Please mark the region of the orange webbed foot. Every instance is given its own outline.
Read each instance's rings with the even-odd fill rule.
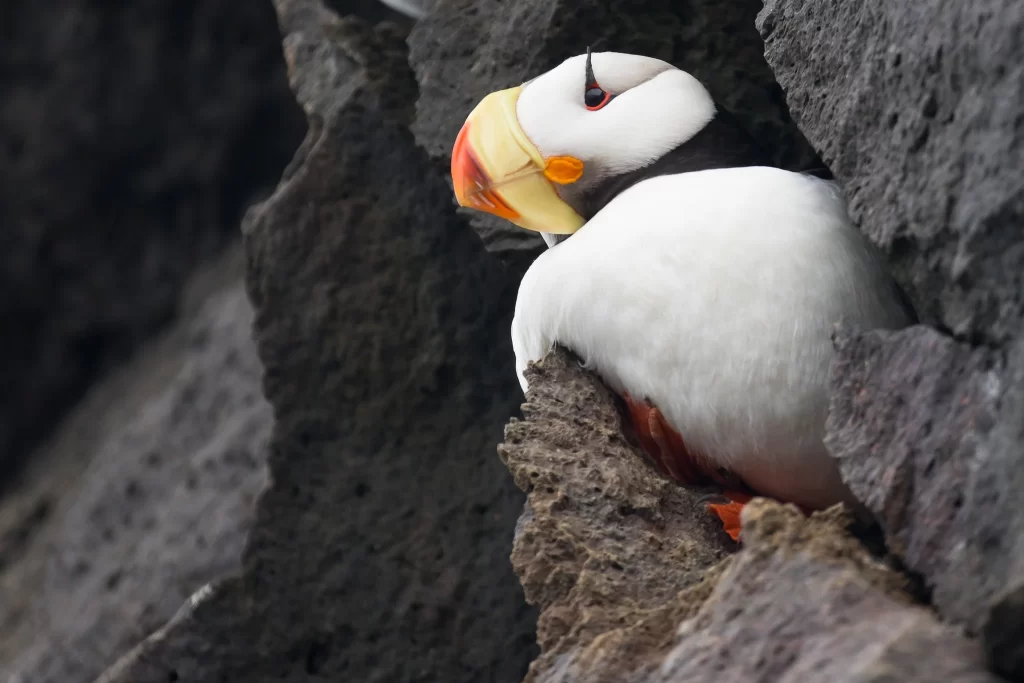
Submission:
[[[744,486],[743,482],[729,472],[717,467],[710,461],[691,452],[684,442],[680,434],[669,425],[661,411],[647,401],[634,399],[627,392],[623,396],[634,431],[645,454],[665,476],[685,485],[703,485],[714,484],[727,490],[723,494],[710,496],[715,502],[701,500],[722,522],[725,530],[735,542],[739,539],[741,528],[740,514],[745,504],[753,497],[749,494],[738,490]]]
[[[729,501],[721,503],[706,503],[707,509],[718,517],[723,524],[725,532],[735,541],[739,540],[741,529],[741,513],[745,504],[751,500],[752,496],[743,492],[729,491],[721,495]]]
[[[627,392],[623,396],[627,406],[631,423],[644,452],[664,475],[678,482],[686,484],[701,484],[708,478],[699,461],[689,450],[678,433],[667,422],[660,410],[646,401],[633,399]]]

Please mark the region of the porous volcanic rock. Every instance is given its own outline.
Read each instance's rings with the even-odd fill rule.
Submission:
[[[828,443],[853,489],[884,525],[896,551],[933,587],[936,607],[946,617],[982,636],[993,667],[1004,675],[1024,681],[1024,519],[1016,497],[1024,477],[1024,231],[1024,190],[1019,173],[1024,164],[1024,5],[1007,0],[966,3],[909,4],[883,0],[854,4],[800,0],[768,0],[758,20],[768,59],[784,91],[794,117],[844,187],[853,217],[865,234],[889,253],[893,269],[926,320],[951,338],[921,327],[892,335],[850,330],[838,336]]]
[[[679,487],[656,474],[624,435],[619,411],[611,392],[564,350],[558,350],[527,370],[530,388],[523,421],[512,420],[500,451],[519,486],[528,492],[528,506],[517,529],[512,561],[531,601],[541,610],[537,633],[542,652],[526,680],[532,683],[681,683],[693,681],[921,681],[991,681],[980,645],[939,624],[930,610],[914,604],[910,579],[873,556],[851,533],[854,518],[839,506],[806,518],[794,508],[758,498],[744,510],[743,549],[728,559],[732,544],[698,503],[700,491]]]
[[[277,0],[292,88],[309,119],[309,134],[272,197],[251,211],[244,226],[258,352],[265,368],[264,389],[276,415],[269,460],[271,483],[260,498],[240,577],[217,582],[195,596],[175,619],[107,672],[103,680],[113,682],[324,680],[380,682],[425,681],[520,681],[535,653],[533,615],[508,562],[515,520],[524,501],[494,452],[504,423],[521,401],[508,334],[512,291],[499,265],[452,208],[449,188],[408,130],[417,93],[401,34],[384,25],[374,30],[356,20],[340,20],[314,0]]]
[[[183,283],[198,264],[215,257],[238,232],[238,223],[248,202],[271,188],[304,133],[304,121],[288,90],[271,3],[228,0],[140,0],[107,4],[87,0],[13,1],[5,3],[0,27],[0,275],[0,483],[92,383],[173,318]]]
[[[273,415],[261,392],[261,369],[251,335],[252,311],[244,290],[241,245],[209,272],[201,272],[189,288],[197,304],[183,303],[182,324],[141,349],[139,358],[91,391],[46,445],[33,455],[0,504],[0,680],[39,683],[88,683],[151,632],[163,625],[192,593],[211,580],[239,570],[245,537],[253,523],[255,498],[266,481],[265,457]]]
[[[1024,5],[1014,0],[926,4],[881,0],[853,4],[812,0],[768,0],[758,19],[768,61],[785,93],[794,119],[843,185],[853,218],[865,233],[891,254],[891,264],[927,319],[964,338],[998,343],[1019,337],[1024,313],[1024,192],[1019,175],[1024,162],[1024,46]]]
[[[763,57],[763,46],[753,22],[762,5],[759,0],[720,2],[712,0],[651,0],[641,3],[625,0],[435,0],[428,15],[414,26],[409,38],[410,56],[421,88],[414,128],[417,138],[447,171],[451,149],[457,134],[470,111],[488,93],[519,84],[550,69],[567,58],[585,52],[588,45],[598,52],[607,50],[641,54],[665,60],[689,71],[706,85],[718,103],[735,114],[773,154],[775,161],[788,169],[820,166],[820,162],[789,117],[780,90]],[[489,248],[511,263],[514,270],[524,269],[544,244],[537,235],[477,212],[468,214]]]
[[[935,606],[946,616],[977,634],[984,635],[994,666],[1003,673],[1018,677],[1024,673],[1024,608],[1019,597],[1024,589],[1024,516],[1018,500],[1024,478],[1020,447],[1024,379],[1019,373],[1024,364],[1019,351],[1009,359],[1018,374],[1007,376],[1002,359],[989,350],[972,348],[922,326],[895,333],[838,334],[827,443],[840,462],[841,472],[855,494],[873,510],[885,529],[889,545],[929,581]]]
[[[855,683],[961,681],[965,683],[997,683],[1000,679],[987,671],[980,645],[939,622],[931,611],[909,601],[907,578],[875,560],[849,533],[851,518],[838,507],[806,519],[796,508],[757,498],[743,512],[744,547],[725,572],[697,615],[677,629],[677,646],[668,654],[657,674],[646,679],[644,683],[685,683],[691,681],[742,681],[752,683]]]
[[[603,658],[614,643],[616,651],[628,643],[628,657],[639,665],[651,662],[671,644],[670,633],[693,600],[676,598],[680,592],[699,585],[709,570],[726,557],[733,543],[697,502],[703,492],[681,487],[660,476],[624,435],[622,419],[612,393],[592,374],[582,370],[576,357],[561,348],[527,370],[530,385],[522,419],[509,423],[499,452],[520,487],[529,494],[527,508],[517,529],[512,559],[529,601],[542,609],[538,624],[538,642],[544,654],[533,666],[528,681],[554,681],[562,670],[581,669],[598,672],[608,663]]]

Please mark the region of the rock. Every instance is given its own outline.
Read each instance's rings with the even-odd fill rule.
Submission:
[[[839,336],[828,441],[855,493],[874,511],[910,569],[922,574],[942,615],[982,637],[992,668],[1006,676],[1024,681],[1020,642],[1024,642],[1024,522],[1015,493],[1024,481],[1022,443],[1024,404],[1024,294],[1019,283],[1024,261],[1024,194],[1018,174],[1024,163],[1024,82],[1022,74],[1024,7],[1015,2],[950,3],[926,7],[883,1],[855,4],[768,0],[757,21],[769,59],[795,118],[844,187],[855,222],[889,255],[897,276],[910,293],[923,319],[951,337],[921,327],[893,335],[855,331]]]
[[[421,87],[414,130],[418,140],[448,173],[451,147],[470,110],[488,93],[519,84],[550,69],[587,48],[637,53],[666,60],[691,72],[707,86],[718,102],[736,115],[772,151],[776,162],[790,169],[821,165],[790,119],[778,87],[763,57],[763,45],[753,24],[761,5],[758,0],[732,2],[655,0],[638,9],[637,3],[621,0],[436,0],[428,16],[416,24],[409,37],[410,57]],[[502,256],[516,270],[523,271],[544,246],[539,236],[478,212],[468,214],[490,250]]]
[[[699,589],[685,593],[688,588],[698,586],[707,572],[726,556],[732,542],[702,509],[697,500],[702,492],[679,487],[656,473],[623,434],[622,421],[612,393],[593,375],[581,370],[575,357],[560,349],[526,371],[530,385],[523,411],[525,421],[514,420],[506,427],[505,442],[498,450],[520,488],[528,493],[528,509],[517,530],[512,560],[529,602],[539,607],[538,640],[543,655],[534,663],[527,681],[556,681],[563,671],[581,669],[594,673],[606,667],[609,646],[620,652],[626,644],[631,667],[658,661],[670,644],[671,617],[687,616]]]
[[[1020,655],[1011,652],[1024,641],[1024,608],[1018,596],[1024,588],[1024,517],[1017,500],[1024,478],[1019,449],[1020,421],[1024,406],[1019,376],[1007,388],[1001,361],[992,352],[959,343],[921,326],[897,333],[842,334],[838,335],[827,443],[852,491],[874,512],[882,524],[891,547],[930,584],[934,604],[947,617],[966,626],[971,633],[984,635],[996,668],[1008,676],[1024,674]]]
[[[520,681],[534,653],[534,622],[508,561],[514,523],[523,501],[494,452],[504,422],[521,401],[509,336],[512,291],[499,266],[452,209],[449,189],[407,129],[417,91],[400,32],[337,18],[312,0],[277,0],[292,88],[309,118],[310,132],[271,199],[253,209],[244,226],[258,350],[265,369],[264,388],[276,416],[269,461],[271,483],[260,498],[240,577],[215,582],[186,606],[176,619],[109,670],[105,682],[325,680],[348,681]]]
[[[794,508],[758,498],[744,510],[743,549],[728,558],[730,542],[697,503],[700,492],[675,485],[657,475],[625,437],[612,393],[561,349],[527,370],[530,386],[524,421],[511,421],[500,453],[518,483],[528,494],[528,506],[517,529],[512,561],[531,602],[539,607],[538,640],[543,652],[526,678],[529,683],[676,683],[717,680],[734,681],[997,681],[986,671],[982,647],[940,624],[928,610],[913,603],[910,579],[871,555],[851,533],[854,518],[839,507],[806,518]]]
[[[989,0],[983,3],[944,3],[929,7],[886,0],[853,4],[807,0],[767,0],[757,23],[765,42],[765,55],[781,85],[795,120],[845,188],[852,216],[865,233],[890,253],[894,269],[926,319],[965,338],[998,344],[1017,337],[1024,314],[1024,299],[1018,274],[1024,270],[1024,247],[1020,227],[1024,220],[1024,194],[1018,172],[1024,165],[1024,84],[1020,65],[1024,59],[1024,5],[1013,0]]]
[[[697,615],[677,629],[678,645],[669,653],[656,675],[646,679],[652,683],[677,683],[714,680],[774,683],[911,682],[953,681],[997,683],[1000,679],[987,672],[980,646],[939,623],[928,609],[911,604],[905,592],[906,578],[875,561],[848,533],[849,518],[837,508],[813,515],[809,520],[793,508],[757,498],[743,513],[745,547],[725,572]]]
[[[243,288],[241,249],[235,249],[209,284],[194,284],[207,300],[199,306],[184,305],[182,325],[144,349],[139,359],[92,392],[43,449],[35,453],[0,508],[0,680],[39,683],[88,683],[172,615],[187,597],[210,580],[239,571],[244,540],[253,522],[255,497],[266,481],[264,462],[273,415],[260,392],[261,370],[251,335],[252,312]]]
[[[196,265],[215,257],[236,234],[243,209],[256,195],[270,189],[302,136],[304,122],[288,91],[272,9],[267,2],[238,3],[233,0],[152,0],[107,4],[81,0],[6,3],[0,52],[0,172],[0,317],[4,331],[0,341],[0,484],[96,380],[174,318],[181,288]]]

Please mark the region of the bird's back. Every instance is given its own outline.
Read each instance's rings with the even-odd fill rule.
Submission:
[[[651,400],[691,446],[736,472],[762,493],[809,504],[837,495],[834,467],[827,459],[821,440],[827,407],[826,386],[833,325],[840,320],[861,328],[899,328],[909,321],[877,254],[849,222],[842,197],[831,182],[767,167],[745,167],[654,177],[625,190],[568,240],[540,256],[523,279],[513,325],[513,339],[520,371],[558,342],[574,350],[615,390]],[[779,475],[797,471],[796,479]]]

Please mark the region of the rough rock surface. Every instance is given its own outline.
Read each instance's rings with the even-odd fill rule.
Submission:
[[[146,0],[102,4],[87,0],[10,1],[0,16],[0,299],[0,482],[96,379],[172,318],[182,285],[197,264],[216,255],[237,232],[242,211],[258,192],[269,191],[303,134],[303,119],[288,91],[271,4],[228,0]]]
[[[272,198],[252,210],[244,228],[259,354],[265,368],[264,388],[276,417],[269,461],[272,482],[261,497],[240,577],[216,583],[184,608],[179,617],[107,672],[104,680],[121,682],[318,680],[379,682],[426,681],[520,681],[534,653],[534,617],[508,562],[514,524],[524,502],[493,451],[504,423],[522,399],[514,371],[508,333],[511,291],[498,265],[452,208],[449,189],[408,129],[417,90],[401,36],[384,27],[373,32],[357,21],[342,21],[311,0],[277,0],[292,87],[309,118],[310,132]]]
[[[1024,165],[1024,6],[1013,1],[913,4],[884,0],[856,4],[799,0],[768,0],[758,20],[767,54],[796,120],[844,186],[853,216],[864,232],[889,253],[896,272],[927,321],[960,341],[920,328],[894,335],[846,333],[839,336],[828,443],[856,493],[874,511],[911,569],[922,573],[942,614],[982,637],[995,670],[1024,681],[1024,520],[1017,497],[1024,475],[1024,279],[1024,189],[1019,172]]]
[[[144,348],[138,359],[91,393],[45,447],[35,454],[0,507],[0,680],[39,683],[88,683],[177,611],[183,601],[206,582],[240,568],[244,538],[254,518],[254,501],[266,478],[264,463],[273,415],[260,390],[261,370],[251,335],[252,311],[244,292],[241,249],[235,249],[214,273],[202,275],[192,298],[206,298],[202,305],[183,304],[183,325]]]
[[[1024,239],[1024,189],[1019,172],[1024,163],[1024,57],[1024,5],[1014,0],[925,4],[883,0],[855,4],[809,0],[768,0],[758,19],[768,59],[784,91],[795,120],[844,186],[854,219],[875,242],[888,249],[898,275],[928,319],[961,336],[996,344],[1018,336],[1024,313]]]
[[[842,334],[837,340],[838,357],[833,369],[834,386],[827,442],[853,492],[873,510],[884,527],[890,546],[929,581],[935,606],[945,615],[984,637],[996,668],[1017,678],[1024,673],[1024,608],[1019,597],[1024,591],[1024,515],[1018,500],[1024,481],[1018,424],[1024,408],[1021,389],[1024,377],[1005,377],[1000,359],[990,351],[970,348],[923,326],[897,333]],[[1012,359],[1018,369],[1023,358]]]
[[[938,622],[930,610],[911,604],[905,592],[905,578],[872,558],[848,533],[848,519],[838,508],[806,518],[794,508],[759,499],[744,511],[744,549],[736,556],[695,618],[680,625],[676,635],[678,643],[665,659],[658,674],[647,679],[650,683],[682,683],[690,681],[736,681],[768,683],[903,682],[961,681],[965,683],[997,683],[1000,679],[986,671],[981,646]]]
[[[986,671],[980,646],[938,623],[932,613],[912,603],[909,579],[872,556],[850,533],[852,519],[840,507],[806,518],[793,508],[758,499],[745,509],[743,548],[732,558],[721,561],[731,543],[699,508],[698,492],[679,487],[658,476],[623,436],[620,415],[610,391],[562,350],[527,370],[530,383],[524,421],[510,422],[500,452],[520,487],[528,492],[528,506],[517,530],[512,559],[530,601],[539,607],[538,640],[543,652],[526,679],[533,683],[677,683],[693,681],[934,681],[997,681]]]
[[[538,624],[538,642],[543,651],[528,680],[558,680],[554,672],[571,669],[601,670],[607,650],[629,642],[629,656],[639,663],[649,661],[671,644],[669,617],[685,615],[690,602],[676,598],[680,591],[699,584],[710,568],[725,557],[733,543],[696,502],[702,492],[676,486],[643,461],[639,451],[624,437],[622,420],[612,393],[591,374],[581,370],[575,357],[560,349],[527,371],[530,385],[523,411],[525,421],[511,421],[499,451],[519,487],[529,493],[528,507],[518,526],[512,559],[529,601],[543,609]]]
[[[416,24],[410,35],[410,57],[421,87],[414,130],[419,141],[448,170],[451,148],[459,130],[472,108],[489,92],[520,84],[588,48],[637,53],[663,59],[691,72],[706,85],[718,102],[738,116],[785,168],[804,168],[821,164],[787,114],[781,93],[764,59],[762,43],[753,22],[762,5],[759,0],[721,2],[714,0],[650,0],[640,3],[629,0],[436,0],[428,16]],[[469,215],[490,250],[501,254],[516,269],[524,269],[544,244],[537,235],[478,213]]]

